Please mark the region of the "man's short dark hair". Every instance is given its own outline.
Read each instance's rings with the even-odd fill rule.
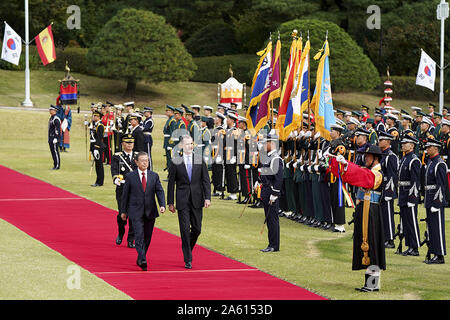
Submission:
[[[141,156],[147,156],[145,157],[149,158],[148,154],[146,152],[142,151],[141,151],[137,154],[136,161],[138,161]]]

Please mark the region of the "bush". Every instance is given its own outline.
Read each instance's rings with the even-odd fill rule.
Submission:
[[[66,63],[67,60],[71,72],[73,72],[85,74],[94,75],[93,71],[89,69],[88,65],[87,58],[86,58],[88,50],[87,48],[82,48],[71,47],[63,49],[56,48],[56,59],[53,63],[49,65],[53,70],[64,71]]]
[[[232,26],[224,23],[214,23],[206,26],[196,32],[185,42],[185,46],[188,51],[193,57],[216,56],[235,54],[240,52],[240,49],[235,37],[235,32]]]
[[[305,44],[307,31],[309,30],[311,46],[311,87],[313,88],[315,84],[318,62],[313,60],[314,55],[321,49],[325,39],[326,32],[328,31],[328,40],[330,48],[330,62],[331,86],[333,91],[366,91],[375,88],[381,81],[377,71],[371,60],[364,54],[362,49],[356,43],[346,32],[337,25],[331,22],[316,20],[304,20],[296,19],[280,25],[280,30],[282,45],[282,73],[286,68],[286,64],[289,58],[289,50],[292,39],[291,34],[293,29],[303,32],[303,45]]]
[[[239,55],[215,56],[194,58],[194,62],[197,66],[197,70],[194,76],[189,80],[201,82],[222,83],[229,77],[229,68],[231,64],[234,75],[233,76],[240,82],[244,82],[250,87],[252,79],[249,75],[251,70],[254,70],[258,62],[258,57],[254,55],[241,54]]]
[[[422,100],[439,101],[439,92],[440,84],[439,79],[436,79],[434,92],[424,87],[416,85],[416,77],[412,76],[391,76],[393,94],[392,95],[393,99],[398,98],[413,99]],[[381,82],[377,89],[384,90],[385,88]],[[444,96],[448,97],[448,94]]]

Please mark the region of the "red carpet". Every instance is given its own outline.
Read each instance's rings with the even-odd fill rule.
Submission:
[[[137,255],[136,250],[127,248],[124,241],[120,247],[114,243],[117,232],[115,211],[51,185],[4,167],[0,165],[0,175],[6,183],[0,184],[0,217],[110,284],[135,299],[194,300],[271,300],[324,299],[311,292],[200,246],[196,246],[194,252],[193,269],[189,270],[185,269],[181,250],[181,241],[179,237],[155,228],[148,255],[149,268],[147,272],[142,271],[135,264]]]

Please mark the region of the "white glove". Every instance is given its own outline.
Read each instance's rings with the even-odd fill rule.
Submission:
[[[407,206],[409,207],[413,207],[416,205],[413,203],[409,203],[408,201]]]
[[[86,126],[90,123],[88,121],[84,121],[84,125]]]
[[[54,138],[53,140],[53,144],[56,144],[58,140],[56,139],[58,138]]]
[[[269,204],[272,204],[277,200],[278,196],[270,195],[269,202]]]
[[[260,185],[258,181],[257,180],[254,184],[253,188],[254,190],[258,188],[259,186]]]
[[[310,138],[312,134],[311,131],[307,131],[305,134],[305,138]]]
[[[290,161],[286,163],[286,168],[288,168],[288,170],[291,162],[292,161]]]
[[[299,161],[293,163],[293,168],[296,168],[299,162]]]
[[[309,173],[312,173],[311,166],[312,168],[311,164],[310,166],[307,166],[307,169]]]
[[[339,155],[336,157],[336,161],[342,164],[346,165],[349,163],[345,160],[344,156],[340,155]]]
[[[304,137],[305,133],[304,131],[300,131],[298,134],[297,139],[300,139]]]
[[[318,173],[319,171],[319,165],[314,165],[314,171]]]
[[[236,162],[236,157],[233,156],[230,160],[230,164],[235,164]]]
[[[114,183],[115,185],[120,186],[121,184],[121,180],[119,178],[115,178]]]
[[[167,146],[169,147],[165,148],[169,151],[172,150],[172,147]]]
[[[94,150],[93,153],[95,159],[98,160],[100,159],[100,155],[98,150]]]
[[[385,197],[385,200],[388,201],[392,200],[392,197]]]
[[[314,137],[314,141],[315,140],[319,137],[320,137],[320,132],[317,132]]]
[[[327,158],[331,155],[329,151],[330,149],[331,148],[327,148],[325,152],[322,154],[324,158]]]
[[[216,160],[216,164],[220,164],[222,161],[222,159],[220,155],[217,155]]]
[[[317,155],[319,159],[321,159],[323,154],[322,150],[319,149],[317,152]]]
[[[433,212],[438,212],[441,210],[439,208],[431,207],[430,209],[431,211],[431,212],[435,213]]]
[[[244,169],[248,170],[249,168],[250,170],[251,166],[246,164],[245,166],[244,164]]]
[[[300,171],[303,172],[304,172],[304,166],[302,166],[304,165],[300,166]]]

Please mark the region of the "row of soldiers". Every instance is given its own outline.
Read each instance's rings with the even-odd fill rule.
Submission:
[[[443,206],[447,205],[449,191],[447,177],[450,123],[449,114],[436,113],[426,114],[414,106],[412,116],[404,110],[398,112],[390,106],[375,109],[374,119],[369,118],[367,106],[362,106],[362,112],[336,110],[336,124],[331,126],[330,141],[321,136],[315,128],[314,120],[305,113],[302,125],[291,133],[286,141],[280,141],[279,152],[284,161],[283,174],[283,190],[280,202],[280,215],[310,226],[336,232],[345,232],[345,207],[353,206],[357,200],[356,188],[342,184],[339,176],[334,176],[328,169],[327,159],[329,155],[341,155],[360,166],[364,165],[363,153],[372,145],[378,145],[383,153],[382,166],[384,179],[383,190],[379,199],[383,214],[385,248],[393,248],[396,235],[405,239],[408,249],[404,251],[399,247],[398,254],[416,256],[421,245],[417,213],[417,205],[423,202],[428,210],[432,204],[432,199],[441,199],[433,208],[443,213]],[[167,165],[170,165],[170,157],[178,141],[173,132],[177,129],[185,129],[190,133],[211,169],[215,195],[228,200],[239,200],[238,203],[248,204],[253,203],[253,207],[260,207],[258,200],[261,160],[261,142],[272,127],[270,123],[258,133],[247,129],[247,120],[235,111],[219,105],[213,119],[211,107],[205,106],[208,114],[200,118],[200,127],[196,131],[191,124],[192,118],[187,126],[183,123],[184,109],[167,106],[166,113],[168,117],[164,130]],[[428,263],[442,263],[445,252],[445,229],[443,216],[438,227],[427,220],[427,241],[436,257],[427,259]],[[436,168],[437,163],[439,168],[434,174],[444,174],[446,184],[432,190],[430,167]],[[396,198],[400,209],[400,230],[395,231],[394,216],[394,202]],[[428,155],[430,145],[438,150],[439,157]],[[225,190],[229,195],[224,198]]]
[[[122,143],[123,137],[130,135],[134,138],[133,152],[145,151],[149,156],[149,165],[152,170],[151,151],[153,145],[152,132],[154,127],[153,114],[153,108],[149,107],[144,107],[142,112],[134,106],[134,102],[129,102],[117,105],[107,101],[106,103],[91,104],[92,120],[90,124],[86,119],[85,124],[86,130],[89,129],[90,150],[93,157],[93,164],[95,166],[97,177],[93,187],[103,186],[104,180],[104,171],[103,164],[112,165],[113,154],[121,154],[123,148]],[[122,115],[125,108],[126,116]]]

